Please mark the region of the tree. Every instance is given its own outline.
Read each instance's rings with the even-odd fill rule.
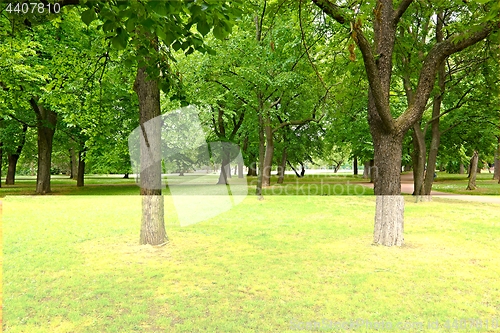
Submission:
[[[425,57],[420,70],[414,96],[402,114],[394,119],[391,109],[390,96],[392,77],[394,48],[402,18],[413,0],[401,0],[396,7],[393,0],[378,0],[375,4],[356,2],[349,8],[342,7],[330,0],[312,0],[319,8],[337,22],[349,28],[351,37],[359,48],[362,54],[369,86],[368,120],[374,144],[374,164],[378,171],[373,190],[377,196],[374,235],[374,243],[389,246],[403,244],[403,223],[404,199],[400,196],[401,186],[400,182],[402,143],[405,134],[422,116],[436,79],[438,65],[448,57],[484,39],[497,28],[497,8],[494,13],[481,5],[465,3],[462,10],[481,13],[481,17],[473,18],[479,23],[463,22],[446,40],[434,44]],[[371,21],[373,25],[369,33],[363,27],[366,21]],[[429,7],[433,4],[422,4],[420,5]],[[433,15],[429,11],[426,15]]]
[[[203,43],[203,37],[213,29],[213,33],[216,38],[223,39],[230,33],[235,17],[239,12],[235,8],[238,2],[226,3],[211,0],[201,4],[190,2],[127,2],[111,3],[107,2],[87,3],[88,9],[82,13],[82,19],[87,25],[98,18],[105,23],[100,27],[111,39],[112,46],[117,49],[125,49],[130,43],[133,51],[130,58],[131,64],[137,63],[137,73],[134,86],[139,102],[139,126],[144,129],[145,123],[152,121],[153,128],[149,136],[145,130],[141,139],[141,177],[141,187],[143,214],[142,218],[140,244],[164,244],[168,240],[164,226],[163,199],[161,192],[161,168],[160,129],[159,122],[153,119],[160,117],[160,89],[168,91],[175,82],[175,77],[170,71],[168,59],[173,59],[172,50],[182,50],[189,54],[196,50],[204,52],[208,50]],[[197,26],[197,33],[191,28]]]

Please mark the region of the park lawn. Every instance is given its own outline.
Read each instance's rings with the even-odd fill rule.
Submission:
[[[271,186],[263,189],[263,195],[373,195],[373,189],[362,186],[360,183],[369,181],[359,176],[340,174],[321,174],[319,175],[307,175],[302,178],[298,178],[294,175],[286,175],[284,184],[277,184],[277,176],[272,176],[271,181]],[[124,179],[118,175],[108,176],[90,175],[85,177],[85,186],[76,188],[76,181],[64,176],[52,176],[51,183],[52,195],[138,195],[140,191],[135,179]],[[169,177],[168,182],[173,186],[181,184],[186,188],[192,184],[193,191],[197,190],[196,185],[205,184],[204,191],[210,190],[207,188],[217,183],[219,175],[215,174],[203,175],[204,174],[188,174],[182,177],[175,175]],[[16,178],[16,185],[4,185],[0,190],[0,198],[10,195],[34,195],[36,187],[36,177],[25,176]],[[258,177],[246,177],[248,187],[247,192],[254,194]],[[236,178],[229,179],[230,183],[240,181]],[[165,194],[169,193],[167,188]]]
[[[500,317],[500,212],[499,205],[461,202],[438,199],[428,203],[414,203],[411,197],[407,197],[405,217],[405,245],[399,249],[372,245],[374,196],[266,196],[263,201],[250,196],[232,209],[212,219],[183,228],[179,227],[170,196],[166,196],[166,220],[170,243],[163,247],[139,246],[140,198],[136,196],[9,196],[3,200],[4,272],[4,332],[93,332],[287,332],[312,322],[327,320],[342,322],[360,319],[366,320],[355,332],[376,332],[377,322],[406,324],[407,332],[428,331],[425,327],[431,322],[432,332],[471,332],[470,326],[456,326],[455,319],[481,319],[485,322]],[[480,332],[496,332],[500,329],[483,328]]]
[[[433,185],[433,190],[436,191],[467,195],[500,195],[500,185],[497,180],[493,180],[493,175],[490,173],[484,173],[477,174],[476,182],[477,190],[466,190],[468,183],[467,174],[453,174],[439,173]]]

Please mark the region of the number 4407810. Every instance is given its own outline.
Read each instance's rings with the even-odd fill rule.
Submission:
[[[61,8],[59,3],[50,4],[52,3],[42,4],[44,3],[24,3],[8,3],[5,11],[16,14],[25,14],[32,13],[36,14],[36,13],[40,14],[49,13],[60,13]]]

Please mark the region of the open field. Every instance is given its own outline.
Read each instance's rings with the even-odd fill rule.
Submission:
[[[271,186],[263,189],[263,195],[373,195],[373,190],[361,185],[370,182],[359,175],[355,176],[345,173],[334,174],[322,171],[314,173],[314,169],[303,178],[298,178],[292,174],[286,174],[284,184],[276,184],[277,180],[276,176],[271,177]],[[66,176],[52,176],[52,195],[136,195],[140,193],[135,179],[123,179],[121,175],[102,176],[98,175],[88,175],[85,180],[85,186],[81,188],[76,188],[76,181],[70,179]],[[433,185],[433,191],[457,194],[474,195],[500,195],[500,185],[497,180],[492,180],[492,175],[488,173],[478,174],[477,181],[478,189],[473,191],[466,190],[468,180],[466,175],[439,173]],[[24,176],[16,178],[16,185],[10,186],[3,185],[0,189],[0,198],[9,195],[34,195],[36,178]],[[189,183],[202,183],[210,185],[217,183],[218,175],[214,174],[203,175],[197,174],[186,174],[186,176],[170,175],[167,179],[172,186]],[[248,185],[248,193],[255,193],[256,177],[246,177]],[[170,193],[166,189],[165,194]]]
[[[391,331],[422,332],[500,332],[500,243],[500,205],[459,202],[442,199],[417,204],[407,195],[405,218],[405,245],[399,249],[371,245],[373,226],[374,196],[267,196],[262,202],[251,196],[230,210],[206,221],[183,228],[179,227],[171,197],[166,195],[166,220],[170,243],[160,248],[138,245],[140,218],[140,198],[136,196],[9,196],[3,200],[4,274],[4,332],[51,332],[287,332],[302,328],[311,330],[316,321],[322,322],[326,331],[343,332],[339,325],[358,320],[356,332],[376,332],[390,324],[400,328]],[[475,329],[470,319],[482,319],[482,330]]]

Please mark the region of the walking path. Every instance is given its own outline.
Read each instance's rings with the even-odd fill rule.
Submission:
[[[459,200],[477,202],[489,203],[500,204],[500,196],[495,196],[487,195],[489,196],[481,195],[461,195],[443,192],[431,191],[431,197]],[[406,194],[412,194],[414,190],[413,177],[413,173],[403,174],[401,177],[401,193]],[[367,187],[373,188],[374,184],[372,183],[358,183]]]

